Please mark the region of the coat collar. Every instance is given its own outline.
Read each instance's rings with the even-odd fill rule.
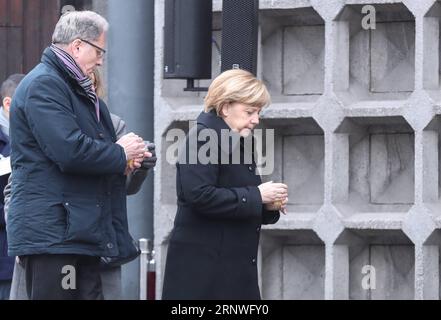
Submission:
[[[218,142],[221,146],[221,150],[225,152],[230,154],[238,147],[243,147],[244,142],[244,138],[237,133],[231,130],[231,129],[227,124],[222,117],[218,116],[215,110],[213,110],[207,113],[203,111],[197,119],[197,123],[206,127],[206,128],[215,130],[218,138]],[[222,132],[229,134],[229,143],[225,145],[222,143]]]
[[[222,130],[226,130],[230,131],[231,130],[223,118],[217,115],[215,110],[213,110],[209,112],[208,113],[204,112],[201,113],[197,119],[197,123],[202,125],[210,129],[214,129],[220,138]]]
[[[84,96],[88,98],[88,97],[84,89],[79,85],[77,81],[70,76],[66,68],[56,56],[54,52],[49,47],[44,50],[41,61],[42,63],[47,65],[56,70],[58,74],[60,74],[65,81],[80,95]]]
[[[70,76],[66,68],[63,64],[57,57],[53,51],[48,46],[43,53],[41,61],[44,64],[49,66],[57,72],[73,89],[76,93],[85,97],[90,101],[90,100],[85,91],[78,83],[77,81]],[[105,119],[104,123],[112,123],[110,117],[107,110],[107,106],[102,99],[99,99],[100,109],[100,115],[104,117]],[[116,134],[115,136],[113,127],[109,127],[111,130],[113,139],[116,139]],[[93,111],[95,115],[95,108]]]

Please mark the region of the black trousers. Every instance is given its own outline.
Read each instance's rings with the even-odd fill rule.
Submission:
[[[29,299],[34,300],[103,300],[102,288],[99,269],[100,263],[100,258],[80,255],[32,255],[20,257],[21,263],[25,269],[26,281],[26,288]]]

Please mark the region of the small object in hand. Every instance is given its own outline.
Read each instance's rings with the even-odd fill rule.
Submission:
[[[276,201],[273,202],[273,206],[274,206],[276,210],[280,210],[282,207],[282,201],[280,200]]]
[[[147,170],[152,168],[156,166],[157,159],[156,154],[155,148],[155,144],[151,142],[147,141],[145,141],[146,147],[146,151],[150,152],[152,155],[152,157],[144,159],[141,166],[142,168]]]
[[[134,161],[133,159],[129,160],[128,160],[127,164],[129,167],[133,167]]]

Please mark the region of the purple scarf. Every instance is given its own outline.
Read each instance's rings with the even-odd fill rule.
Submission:
[[[67,69],[71,77],[77,81],[80,86],[84,89],[88,96],[90,100],[94,103],[96,111],[98,122],[100,121],[99,101],[94,89],[93,84],[90,78],[84,74],[80,68],[71,55],[66,52],[53,44],[52,44],[50,48],[56,55],[65,66]]]

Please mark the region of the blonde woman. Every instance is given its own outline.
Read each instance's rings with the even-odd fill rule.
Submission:
[[[245,163],[246,151],[244,140],[259,123],[260,111],[270,103],[270,97],[264,84],[247,71],[239,70],[226,71],[215,79],[209,89],[205,102],[205,109],[197,119],[197,127],[188,134],[187,141],[187,159],[179,158],[177,165],[177,188],[178,208],[168,248],[162,298],[176,300],[185,299],[233,299],[260,300],[257,270],[257,252],[261,225],[277,223],[280,215],[279,210],[286,212],[288,190],[286,185],[279,183],[268,183],[262,184],[260,176],[256,174],[256,163]],[[198,154],[204,143],[198,141],[197,150],[192,150],[190,141],[202,131],[207,129],[218,138],[217,152],[218,160],[204,165],[198,160],[196,164],[190,164],[191,152]],[[220,143],[224,133],[239,137],[239,143],[228,148]],[[222,157],[231,159],[234,152],[241,152],[241,163],[220,161]]]

